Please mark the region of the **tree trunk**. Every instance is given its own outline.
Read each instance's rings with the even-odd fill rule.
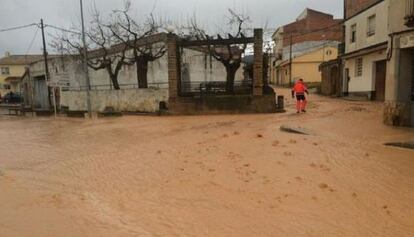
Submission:
[[[110,77],[114,88],[116,90],[120,90],[120,86],[118,81],[117,76],[114,75]]]
[[[141,56],[136,60],[136,68],[137,72],[138,84],[139,88],[148,88],[148,81],[147,77],[148,69],[148,60],[145,58]]]
[[[226,82],[226,91],[229,93],[233,93],[234,91],[234,85],[236,73],[240,65],[234,64],[230,64],[224,67],[226,67],[226,75],[227,73]]]
[[[115,72],[112,71],[112,64],[108,64],[107,66],[106,64],[106,71],[107,71],[111,81],[114,89],[116,90],[120,90],[120,86],[118,80],[118,73],[120,69],[120,66],[119,69],[115,69]]]

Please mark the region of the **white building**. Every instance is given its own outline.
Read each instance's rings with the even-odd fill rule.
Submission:
[[[344,93],[354,96],[363,96],[369,99],[384,101],[385,97],[385,85],[387,61],[388,33],[387,27],[388,23],[388,1],[380,1],[368,7],[349,17],[345,21],[345,53],[342,58],[344,59]]]
[[[114,90],[108,73],[105,69],[95,70],[89,68],[89,73],[91,90],[92,104],[93,111],[99,112],[103,111],[107,107],[113,107],[116,111],[135,112],[156,112],[159,108],[159,103],[168,101],[168,68],[167,53],[162,57],[148,64],[148,71],[147,76],[148,84],[148,88],[138,88],[137,69],[137,65],[123,65],[118,76],[118,80],[121,90]],[[57,107],[75,111],[82,111],[86,110],[86,81],[82,66],[82,61],[74,57],[65,55],[51,57],[48,63],[49,71],[49,82],[46,81],[45,72],[45,65],[43,60],[31,64],[28,71],[24,76],[22,85],[25,92],[25,101],[36,109],[43,110],[50,110],[53,92],[48,86],[56,86],[55,93]],[[184,87],[188,85],[212,81],[226,81],[226,71],[222,63],[209,56],[201,50],[187,49],[183,49],[181,54],[182,76],[182,83],[187,83]],[[243,80],[243,66],[241,66],[237,72],[235,80],[238,81]],[[166,36],[154,46],[161,47],[165,45]]]

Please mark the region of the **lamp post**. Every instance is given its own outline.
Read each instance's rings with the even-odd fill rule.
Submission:
[[[82,31],[83,51],[83,70],[84,70],[87,87],[87,102],[88,114],[89,118],[92,118],[92,111],[91,104],[90,89],[91,89],[90,84],[90,80],[88,70],[87,60],[88,58],[87,53],[87,49],[85,33],[84,19],[83,6],[83,2],[84,1],[80,0],[81,21],[82,27]]]

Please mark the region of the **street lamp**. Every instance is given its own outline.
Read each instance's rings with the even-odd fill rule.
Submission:
[[[90,80],[88,70],[87,59],[88,61],[87,50],[85,32],[84,19],[83,6],[83,2],[84,1],[80,0],[81,21],[82,27],[82,31],[83,51],[83,68],[84,70],[87,87],[87,102],[88,114],[89,118],[92,118],[92,111],[91,104],[90,91],[91,87],[90,86]]]

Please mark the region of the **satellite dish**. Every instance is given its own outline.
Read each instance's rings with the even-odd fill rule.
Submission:
[[[173,25],[169,25],[168,27],[167,25],[166,31],[167,29],[168,33],[174,33],[175,31],[175,27]]]

